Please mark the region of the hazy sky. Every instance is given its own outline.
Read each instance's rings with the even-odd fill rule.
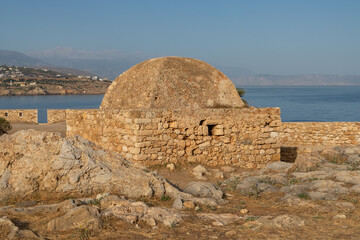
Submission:
[[[320,73],[339,74],[360,74],[360,0],[161,0],[43,0],[1,0],[0,29],[0,49],[13,50],[24,52],[54,48],[59,46],[85,50],[117,50],[131,52],[139,52],[149,56],[182,56],[193,57],[220,65],[247,68],[258,73],[283,74]]]

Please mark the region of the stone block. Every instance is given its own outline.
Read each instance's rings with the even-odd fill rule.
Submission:
[[[200,149],[204,149],[210,146],[211,144],[209,141],[208,142],[204,142],[204,143],[198,145],[198,146]]]
[[[141,149],[142,148],[136,147],[130,147],[129,150],[130,153],[136,155],[140,153]]]

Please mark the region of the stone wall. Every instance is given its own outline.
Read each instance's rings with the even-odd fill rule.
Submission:
[[[294,162],[297,156],[306,153],[311,152],[313,149],[331,146],[348,145],[360,145],[360,122],[282,122],[281,139],[281,161]]]
[[[283,122],[282,125],[281,142],[283,146],[320,146],[318,145],[327,146],[350,145],[356,145],[360,144],[360,122]]]
[[[143,110],[66,110],[67,136],[78,134],[107,149],[114,150],[127,159],[140,162],[149,165],[170,163],[198,162],[209,165],[231,164],[251,168],[261,168],[271,161],[280,161],[280,137],[281,121],[279,108],[247,108],[243,109],[229,108],[221,108],[217,109],[183,110],[158,110],[153,109]]]
[[[66,110],[64,109],[48,109],[47,112],[47,122],[50,123],[65,122],[66,120]]]
[[[9,121],[10,122],[21,122],[38,123],[38,110],[36,109],[0,109],[0,117],[2,117]]]

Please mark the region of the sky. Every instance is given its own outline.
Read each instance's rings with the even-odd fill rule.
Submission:
[[[0,18],[0,49],[20,51],[24,53],[59,47],[67,47],[85,51],[96,51],[113,50],[139,54],[152,57],[165,56],[180,56],[196,58],[207,62],[230,67],[242,67],[257,73],[280,74],[360,74],[360,0],[354,0],[60,0],[0,0],[1,11]]]

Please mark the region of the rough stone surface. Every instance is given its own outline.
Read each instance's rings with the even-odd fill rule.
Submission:
[[[101,227],[100,213],[96,208],[88,206],[79,206],[69,211],[64,215],[51,221],[47,225],[47,229],[50,231],[62,231],[74,229],[79,228],[85,228],[91,230],[99,230]]]
[[[282,131],[280,135],[282,142],[283,146],[333,146],[360,145],[360,137],[359,133],[360,129],[360,122],[282,122]]]
[[[262,170],[263,173],[280,172],[287,172],[293,165],[292,163],[282,162],[272,162],[274,163],[267,164]]]
[[[233,83],[220,71],[206,63],[195,59],[179,57],[162,57],[148,60],[138,64],[123,73],[117,78],[113,82],[108,89],[101,104],[101,109],[125,109],[148,108],[190,108],[194,109],[201,108],[226,107],[243,107],[244,105],[237,92]]]
[[[147,109],[113,110],[66,110],[67,136],[80,135],[104,148],[118,153],[128,160],[150,165],[166,164],[170,163],[179,164],[190,162],[205,165],[231,165],[249,168],[262,168],[268,163],[280,160],[279,135],[270,134],[280,132],[280,110],[276,108],[213,108],[209,109],[199,109],[195,111],[188,109]],[[221,128],[223,135],[216,135],[214,131]]]
[[[160,197],[166,194],[173,198],[180,197],[185,200],[191,200],[195,202],[203,202],[212,205],[217,205],[213,200],[198,199],[189,194],[181,192],[161,177],[140,165],[136,165],[126,160],[117,154],[100,148],[94,144],[78,136],[63,139],[58,133],[40,132],[32,130],[18,132],[12,135],[4,135],[0,137],[0,199],[5,200],[10,197],[29,197],[41,190],[44,198],[49,197],[53,194],[71,196],[88,196],[97,192],[106,192],[124,195],[135,198],[156,196]]]
[[[325,159],[321,156],[320,155],[306,154],[302,154],[296,158],[295,162],[290,170],[290,171],[305,172],[314,171],[318,169],[321,163],[324,163]]]
[[[206,182],[191,182],[184,188],[184,192],[189,193],[196,196],[201,197],[213,198],[218,199],[222,199],[223,195],[223,193],[220,189],[216,188],[213,184]]]
[[[38,110],[36,109],[0,109],[0,117],[2,117],[6,119],[7,121],[12,122],[20,122],[37,123],[38,121]]]
[[[0,239],[13,240],[22,239],[40,240],[44,239],[40,237],[30,230],[21,230],[9,219],[5,216],[4,217],[0,217],[0,228],[1,232],[0,233]]]
[[[305,225],[305,221],[304,221],[300,218],[296,216],[286,215],[282,215],[277,217],[273,219],[273,225],[280,228],[286,228],[297,227],[301,227]]]

